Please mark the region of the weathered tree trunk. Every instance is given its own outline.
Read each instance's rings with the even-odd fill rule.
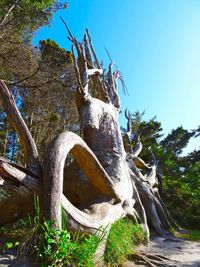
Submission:
[[[36,145],[15,104],[4,82],[0,82],[0,94],[7,114],[11,123],[18,134],[24,149],[25,158],[28,166],[28,171],[18,166],[4,161],[0,162],[1,185],[10,195],[6,202],[0,201],[0,223],[12,220],[12,210],[7,213],[1,211],[8,205],[10,200],[15,207],[12,198],[18,199],[25,203],[26,199],[31,198],[28,203],[32,203],[34,193],[42,195],[44,216],[54,222],[54,227],[61,228],[61,204],[68,215],[69,227],[73,230],[79,229],[83,231],[95,233],[102,225],[108,228],[115,220],[128,215],[139,221],[149,235],[149,224],[162,236],[173,223],[159,195],[156,185],[156,170],[157,164],[155,159],[151,166],[147,164],[139,157],[142,147],[139,136],[136,148],[132,148],[130,140],[131,129],[130,116],[126,111],[128,122],[127,132],[123,143],[118,120],[120,105],[117,84],[120,74],[118,70],[113,71],[113,62],[109,67],[108,73],[104,75],[95,53],[87,30],[82,45],[69,33],[73,46],[74,63],[77,77],[77,88],[76,103],[80,117],[81,129],[84,141],[77,135],[67,131],[61,134],[51,142],[45,154],[43,166],[43,175],[40,171],[40,164],[38,160]],[[75,161],[65,168],[65,161],[68,153],[73,155]],[[139,168],[146,170],[147,175],[143,175]],[[74,48],[75,46],[78,58],[75,55]],[[18,216],[22,215],[19,207]],[[96,97],[91,96],[93,92]]]
[[[160,200],[158,190],[154,188],[156,184],[156,162],[154,157],[154,163],[151,167],[138,157],[142,149],[142,145],[139,138],[137,146],[132,149],[129,137],[131,133],[130,124],[130,118],[126,112],[128,121],[127,134],[125,146],[123,142],[118,121],[120,105],[119,97],[117,87],[117,80],[120,74],[117,70],[113,72],[113,63],[110,64],[108,74],[103,78],[103,71],[98,61],[87,30],[83,44],[78,43],[76,39],[70,33],[70,39],[75,47],[78,55],[77,61],[73,50],[75,67],[77,75],[77,82],[78,86],[76,100],[78,110],[80,116],[81,130],[85,141],[96,156],[107,174],[107,181],[112,181],[109,186],[114,189],[115,195],[111,195],[106,192],[106,186],[103,187],[94,185],[96,182],[95,176],[91,179],[89,176],[92,172],[87,173],[90,158],[81,156],[84,160],[83,166],[78,159],[82,153],[78,153],[74,155],[84,173],[80,173],[78,166],[74,163],[66,169],[64,185],[64,191],[68,199],[74,204],[73,209],[81,208],[81,212],[87,212],[89,222],[89,218],[103,226],[110,224],[118,218],[129,215],[136,216],[140,221],[148,235],[148,224],[152,226],[159,234],[163,235],[173,222],[168,214],[164,205]],[[46,203],[47,218],[53,220],[59,228],[61,224],[61,212],[60,208],[61,196],[63,189],[63,171],[66,154],[69,149],[65,149],[64,155],[60,158],[60,154],[57,143],[62,136],[60,136],[52,145],[51,152],[48,152],[46,158],[51,158],[45,168],[44,193],[46,198],[48,192],[51,197]],[[72,225],[78,225],[85,230],[85,217],[79,219],[79,220],[72,218]],[[144,176],[137,167],[147,169],[150,173]],[[92,97],[90,92],[95,92],[98,98]],[[103,220],[109,213],[110,215],[107,220]],[[72,217],[68,210],[64,207],[67,213]],[[58,165],[56,161],[63,163]],[[124,147],[129,148],[126,152]],[[61,143],[66,144],[63,139]],[[66,173],[69,169],[70,174]],[[105,215],[105,206],[107,210]],[[55,174],[52,173],[56,170]]]

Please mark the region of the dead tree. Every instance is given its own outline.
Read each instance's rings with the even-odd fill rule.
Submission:
[[[69,226],[71,230],[81,229],[82,231],[94,233],[101,227],[108,227],[117,219],[128,216],[138,221],[149,235],[149,226],[153,227],[157,233],[164,235],[173,223],[160,197],[156,184],[156,171],[157,165],[155,159],[152,165],[148,165],[139,157],[142,147],[139,134],[136,148],[131,147],[130,136],[130,114],[126,112],[128,122],[127,135],[124,142],[123,141],[118,120],[120,105],[117,82],[120,77],[119,70],[113,70],[113,62],[110,63],[108,72],[105,74],[98,60],[88,31],[86,31],[83,42],[79,43],[68,30],[71,42],[77,81],[76,103],[80,118],[80,122],[83,139],[72,132],[66,131],[62,133],[50,143],[44,157],[43,163],[39,162],[35,143],[24,121],[19,112],[12,96],[4,81],[0,81],[0,96],[6,113],[11,124],[19,136],[24,152],[26,163],[26,168],[11,163],[4,159],[0,159],[0,186],[8,196],[0,202],[0,224],[9,222],[24,215],[33,208],[33,194],[40,194],[43,203],[44,217],[54,222],[55,227],[61,228],[61,203],[68,217]],[[68,152],[72,154],[74,160],[69,166],[65,167],[65,162]],[[144,176],[141,169],[147,172]]]

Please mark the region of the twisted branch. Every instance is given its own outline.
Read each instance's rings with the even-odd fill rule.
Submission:
[[[6,113],[8,117],[8,119],[11,125],[17,133],[19,137],[20,141],[22,145],[24,154],[28,169],[37,175],[39,175],[41,170],[40,168],[40,164],[38,158],[38,153],[36,145],[34,140],[31,134],[20,113],[13,97],[11,93],[3,80],[0,80],[0,96],[4,110]]]

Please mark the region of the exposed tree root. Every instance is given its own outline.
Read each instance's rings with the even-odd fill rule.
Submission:
[[[139,264],[145,264],[147,266],[154,267],[158,266],[169,267],[176,267],[175,261],[172,262],[170,259],[164,256],[157,254],[152,254],[145,252],[137,252],[136,254],[132,254],[129,258],[129,259],[134,261]]]

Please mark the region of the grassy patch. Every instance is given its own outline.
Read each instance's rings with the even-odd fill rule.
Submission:
[[[193,241],[200,241],[200,230],[186,230],[182,232],[176,232],[173,234],[177,237],[183,238]]]
[[[134,225],[133,222],[127,219],[120,219],[112,225],[107,242],[106,249],[104,257],[106,262],[109,266],[119,266],[129,255],[133,253],[134,246],[139,243],[143,242],[145,239],[145,234],[139,225]]]

